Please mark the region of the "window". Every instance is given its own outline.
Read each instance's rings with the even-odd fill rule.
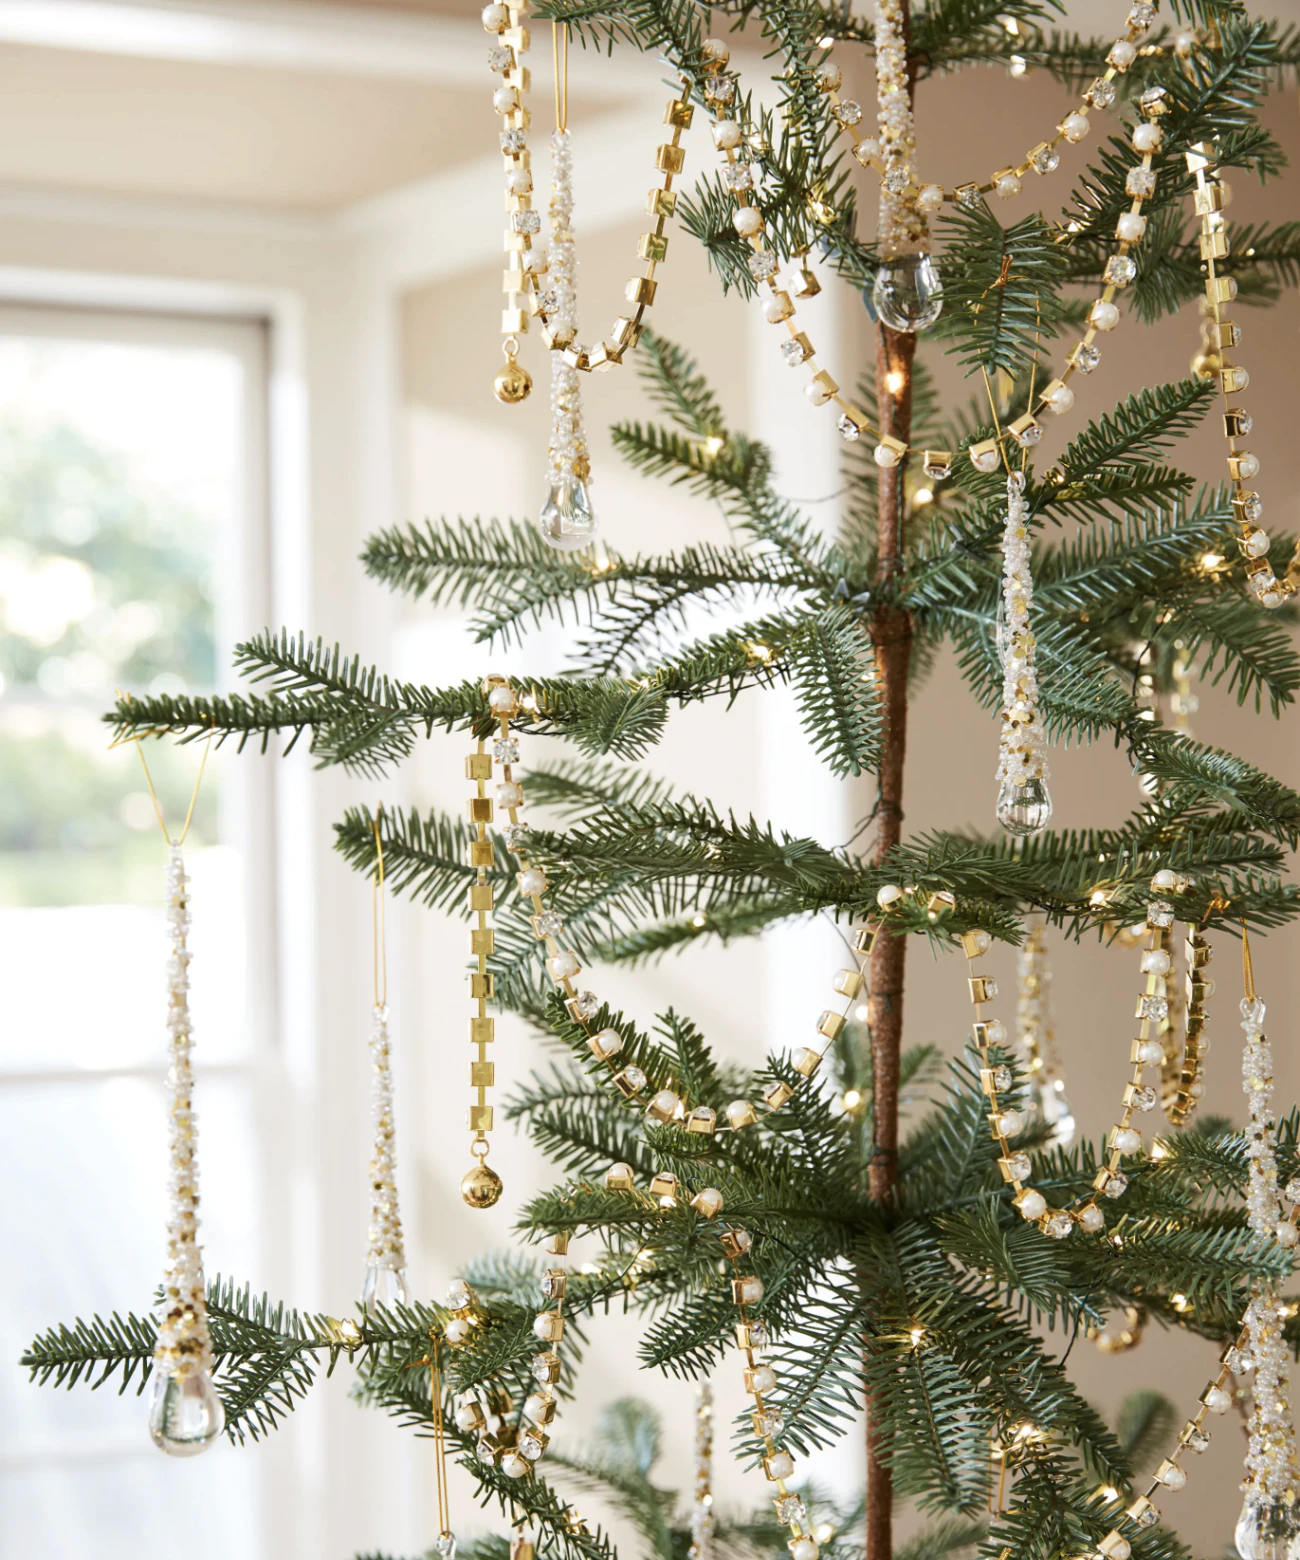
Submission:
[[[165,1213],[163,845],[134,748],[111,749],[102,716],[116,689],[210,691],[226,682],[233,639],[263,625],[265,600],[265,332],[260,323],[0,308],[0,1070],[0,1130],[11,1174],[0,1207],[2,1354],[11,1362],[36,1329],[94,1311],[147,1311],[161,1275]],[[193,1560],[261,1553],[257,1460],[222,1445],[188,1465],[165,1459],[148,1441],[143,1398],[33,1387],[11,1367],[0,1372],[0,1558],[107,1559],[186,1553]],[[250,843],[263,835],[270,802],[262,767],[213,750],[186,852],[194,887],[193,989],[205,1257],[209,1274],[263,1275],[266,1207],[255,1123],[271,1071],[271,869]],[[183,818],[201,749],[150,742],[149,763],[173,833]]]

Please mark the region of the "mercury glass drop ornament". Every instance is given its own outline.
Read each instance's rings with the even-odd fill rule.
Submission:
[[[591,544],[597,534],[598,526],[585,483],[577,477],[563,476],[550,484],[547,498],[540,512],[539,521],[543,537],[549,545],[563,551],[579,550]]]
[[[1047,827],[1052,815],[1052,801],[1046,783],[1039,779],[1031,779],[1020,785],[1007,779],[999,789],[996,807],[997,820],[1007,833],[1017,836],[1032,836]]]
[[[1300,1553],[1300,1517],[1295,1509],[1280,1499],[1270,1499],[1252,1487],[1248,1490],[1234,1531],[1234,1542],[1241,1560],[1296,1560]]]
[[[917,252],[900,255],[881,264],[872,291],[873,306],[880,321],[896,331],[913,333],[924,331],[934,324],[943,310],[943,285],[938,268],[929,253]]]
[[[153,1378],[148,1423],[150,1435],[155,1445],[170,1456],[191,1457],[204,1451],[221,1435],[225,1424],[224,1409],[207,1371],[199,1368],[171,1373],[156,1368]]]

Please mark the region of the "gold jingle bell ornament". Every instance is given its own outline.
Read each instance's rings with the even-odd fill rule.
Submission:
[[[470,1207],[478,1209],[490,1208],[498,1202],[503,1190],[503,1181],[485,1162],[479,1161],[462,1179],[460,1186],[463,1199]]]
[[[505,366],[494,379],[493,386],[494,392],[498,400],[506,404],[518,404],[526,399],[532,389],[532,380],[530,374],[518,364],[515,352],[507,348],[507,360]]]

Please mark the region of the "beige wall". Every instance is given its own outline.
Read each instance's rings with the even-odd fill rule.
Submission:
[[[412,517],[445,512],[533,515],[541,492],[547,405],[535,342],[527,359],[540,383],[525,408],[501,409],[487,393],[495,362],[496,267],[407,296],[403,325],[407,508]],[[675,239],[654,323],[698,354],[738,428],[781,417],[787,425],[784,466],[820,426],[791,378],[770,388],[750,351],[774,350],[734,298],[724,301],[690,241]],[[725,1052],[754,1061],[763,1047],[754,1038],[775,987],[796,989],[810,1016],[818,1007],[835,955],[773,966],[757,947],[740,947],[633,975],[600,973],[601,990],[616,992],[639,1015],[670,1002],[696,1017]],[[907,779],[907,829],[992,825],[997,728],[943,659],[912,710]],[[1053,941],[1058,1026],[1069,1090],[1084,1132],[1096,1138],[1114,1121],[1130,1038],[1137,955],[1096,946],[1064,947]],[[954,181],[1011,160],[1063,112],[1061,90],[1043,76],[1013,83],[995,72],[926,83],[920,94],[921,165],[927,176]],[[616,463],[603,430],[615,418],[650,415],[632,372],[626,367],[584,386],[594,443],[597,498],[606,535],[619,550],[656,549],[726,534],[718,514],[673,490],[636,481]],[[676,714],[649,767],[738,810],[764,813],[760,700],[751,694],[727,714],[717,705]],[[1293,525],[1300,453],[1291,435],[1298,300],[1289,295],[1271,316],[1245,313],[1247,363],[1270,524]],[[1080,1341],[1070,1361],[1085,1391],[1107,1411],[1137,1385],[1159,1386],[1186,1411],[1211,1371],[1211,1346],[1151,1331],[1138,1352],[1110,1359]],[[1182,376],[1199,339],[1193,312],[1144,334],[1128,321],[1107,344],[1103,368],[1079,387],[1079,407],[1045,451],[1045,459],[1091,415],[1140,385]],[[583,1382],[583,1406],[565,1422],[578,1425],[597,1401],[623,1392],[653,1396],[673,1421],[668,1473],[686,1487],[689,1390],[636,1376],[633,1327],[601,1326]],[[1116,825],[1140,800],[1123,756],[1105,744],[1055,753],[1052,785],[1060,827]],[[1185,1535],[1207,1551],[1228,1543],[1237,1512],[1242,1442],[1230,1423],[1196,1466],[1188,1490],[1166,1504]],[[908,1043],[928,1041],[953,1054],[961,1048],[968,1017],[957,959],[933,962],[919,944],[911,953],[906,995]],[[1294,784],[1300,783],[1294,720],[1256,719],[1217,690],[1203,689],[1196,735],[1239,752]],[[1220,987],[1209,1025],[1215,1044],[1205,1109],[1243,1118],[1236,1063],[1237,942],[1219,937],[1213,970]],[[580,304],[590,332],[608,327],[638,228],[629,224],[580,243]],[[1294,932],[1278,932],[1256,955],[1261,988],[1281,1021],[1300,1004]],[[846,383],[865,359],[864,316],[852,298],[826,340],[828,366]],[[829,811],[819,804],[781,820],[833,843],[870,802],[857,787]],[[1282,219],[1296,212],[1298,187],[1292,175],[1263,193],[1239,180],[1234,216]],[[1175,456],[1203,479],[1218,480],[1224,468],[1216,418]],[[469,657],[464,667],[558,665],[562,645],[549,633],[535,652]],[[457,803],[444,779],[453,760],[436,741],[421,768],[420,796]],[[1294,97],[1287,91],[1270,103],[1267,121],[1293,153],[1300,148]],[[852,1436],[821,1470],[848,1486],[861,1480],[858,1438]],[[1300,1073],[1279,1022],[1276,1026],[1280,1099],[1300,1094]],[[724,1468],[719,1483],[727,1501],[754,1503],[761,1493],[754,1482]],[[1063,198],[1072,169],[1069,153],[1056,177],[1030,184],[1030,197]],[[462,639],[448,630],[417,630],[408,641],[415,656]],[[449,1203],[459,1161],[425,1165]],[[479,1227],[454,1210],[455,1246],[479,1240]],[[527,1177],[546,1174],[524,1149],[511,1148],[511,1164]],[[1014,956],[1004,952],[994,960],[1006,994],[1014,990]],[[973,390],[942,363],[944,393],[965,399]],[[830,473],[810,485],[801,471],[799,497],[819,497],[835,485]],[[720,1372],[724,1401],[737,1408],[733,1367]],[[428,621],[422,609],[404,610],[408,625]],[[1030,209],[1024,198],[1007,209],[1012,218]]]

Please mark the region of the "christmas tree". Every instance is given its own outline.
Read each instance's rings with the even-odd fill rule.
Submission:
[[[1150,699],[1193,667],[1277,717],[1300,683],[1285,535],[1264,543],[1235,443],[1230,485],[1204,484],[1174,463],[1173,448],[1243,382],[1227,353],[1237,334],[1218,312],[1196,376],[1126,392],[1047,468],[1033,465],[1040,411],[1067,412],[1073,392],[1048,368],[1075,335],[1072,366],[1090,372],[1112,308],[1134,329],[1205,297],[1230,268],[1239,305],[1268,304],[1300,269],[1300,224],[1235,226],[1220,216],[1222,174],[1269,177],[1282,160],[1256,109],[1300,41],[1227,0],[1171,0],[1156,25],[1135,5],[1119,44],[1057,32],[1039,0],[941,0],[900,10],[907,94],[921,77],[1007,59],[1010,18],[1018,67],[1048,71],[1116,125],[1058,211],[1002,224],[996,204],[1023,176],[1012,167],[935,212],[933,249],[886,252],[863,231],[830,42],[872,48],[873,27],[839,4],[739,1],[718,14],[770,54],[780,102],[761,110],[687,0],[554,0],[542,10],[587,44],[659,54],[698,110],[741,127],[760,230],[738,223],[734,156],[675,205],[728,292],[778,299],[756,253],[868,290],[886,320],[941,278],[943,309],[924,334],[879,323],[877,369],[844,403],[846,523],[830,538],[775,489],[767,451],[733,427],[688,353],[637,323],[626,342],[660,416],[615,429],[617,447],[647,479],[685,484],[723,508],[738,540],[659,556],[555,552],[531,525],[444,519],[375,535],[363,555],[368,575],[421,601],[472,603],[482,639],[505,650],[545,618],[581,624],[572,675],[512,678],[511,731],[570,743],[577,756],[529,767],[527,842],[583,966],[630,962],[824,913],[866,932],[866,1009],[821,1029],[829,1049],[777,1054],[753,1077],[719,1064],[689,1017],[584,1009],[552,971],[508,842],[472,866],[473,826],[442,815],[349,813],[337,825],[338,850],[367,877],[383,852],[390,888],[453,914],[476,882],[495,889],[494,996],[569,1049],[571,1060],[514,1088],[506,1113],[546,1152],[561,1178],[522,1211],[524,1234],[561,1252],[569,1235],[596,1236],[600,1255],[561,1283],[570,1339],[613,1302],[647,1314],[642,1367],[700,1379],[731,1359],[738,1309],[751,1372],[774,1371],[776,1396],[745,1420],[743,1455],[756,1465],[829,1447],[867,1410],[867,1484],[863,1512],[837,1514],[840,1533],[863,1521],[867,1560],[892,1556],[895,1500],[943,1515],[914,1560],[978,1542],[987,1555],[1173,1559],[1189,1552],[1150,1512],[1135,1460],[1166,1417],[1148,1400],[1113,1430],[1071,1384],[1061,1344],[1127,1306],[1231,1347],[1248,1306],[1286,1278],[1290,1252],[1249,1198],[1261,1140],[1216,1121],[1165,1133],[1150,1156],[1124,1114],[1123,1137],[1063,1147],[1049,1119],[1018,1120],[1040,1081],[978,1007],[972,1047],[944,1073],[929,1045],[904,1042],[904,970],[912,937],[978,957],[991,939],[1020,943],[1029,912],[1075,939],[1166,926],[1165,893],[1197,932],[1280,927],[1300,911],[1283,859],[1300,838],[1300,795],[1249,763],[1162,723]],[[417,1432],[433,1427],[426,1375],[413,1368],[466,1309],[474,1324],[444,1358],[443,1430],[484,1493],[560,1560],[607,1560],[609,1540],[579,1523],[546,1477],[505,1471],[535,1379],[541,1262],[492,1253],[473,1264],[451,1309],[418,1298],[338,1322],[217,1282],[207,1300],[227,1433],[239,1443],[266,1435],[342,1357],[358,1364],[366,1401]],[[400,766],[435,729],[497,736],[500,683],[433,688],[395,680],[301,634],[281,630],[238,648],[247,695],[124,699],[109,717],[117,736],[294,743],[306,735],[318,761],[373,778]],[[836,777],[876,777],[874,841],[862,854],[733,817],[642,770],[676,706],[779,684],[792,687],[809,745]],[[1009,776],[1008,833],[901,831],[910,685],[944,644],[954,647],[972,698],[1017,725],[1029,768]],[[1127,820],[1105,831],[1037,831],[1023,814],[1039,733],[1122,748],[1146,793]],[[145,1384],[158,1333],[145,1308],[44,1333],[22,1362],[51,1385]],[[554,1458],[562,1473],[619,1489],[656,1553],[681,1549],[627,1416],[606,1463]],[[731,1548],[817,1545],[781,1477],[778,1515],[726,1530]],[[1032,688],[1002,554],[1018,542],[1032,576]],[[664,1115],[610,1085],[598,1038],[617,1035],[620,1065],[677,1101]],[[968,406],[941,407],[925,357],[946,353],[973,377]],[[751,607],[743,624],[683,643],[684,609]],[[1277,1125],[1272,1197],[1298,1170],[1295,1114]],[[752,1098],[773,1106],[731,1131],[689,1130]],[[1176,1446],[1196,1450],[1224,1389],[1212,1387]],[[1077,114],[1025,161],[1025,179],[1048,171]],[[466,1396],[502,1416],[487,1453]],[[931,1103],[899,1124],[904,1091]],[[1143,960],[1150,994],[1169,966]],[[1148,995],[1142,1034],[1166,1016]],[[1249,430],[1234,402],[1225,431]]]

